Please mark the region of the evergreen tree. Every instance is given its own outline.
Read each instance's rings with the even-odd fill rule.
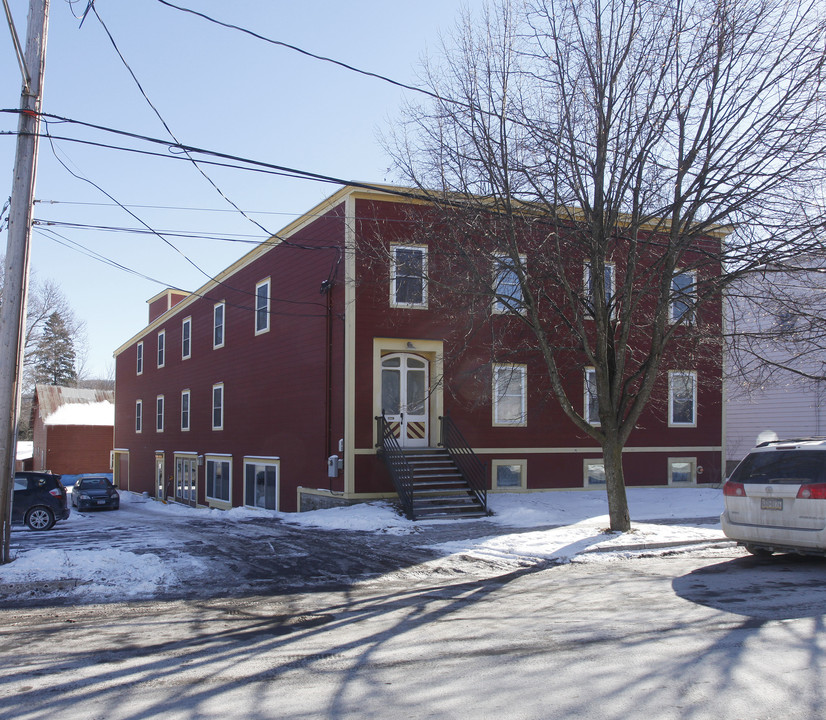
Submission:
[[[76,356],[72,336],[61,314],[57,312],[53,312],[46,321],[42,334],[38,340],[35,352],[35,382],[53,385],[72,386],[78,381],[75,366]]]

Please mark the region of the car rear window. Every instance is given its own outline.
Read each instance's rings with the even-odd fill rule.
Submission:
[[[787,484],[826,482],[826,451],[779,450],[770,452],[754,453],[746,457],[735,470],[730,479],[735,482],[746,483],[774,483]]]

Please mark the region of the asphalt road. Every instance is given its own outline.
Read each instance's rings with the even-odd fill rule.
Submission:
[[[614,720],[727,719],[812,719],[826,716],[826,695],[822,680],[826,666],[824,560],[787,557],[757,560],[732,547],[622,557],[602,555],[559,566],[519,568],[501,574],[496,568],[441,566],[424,554],[392,559],[396,551],[423,553],[404,539],[355,533],[341,541],[329,560],[314,533],[286,527],[272,540],[286,555],[280,568],[297,567],[302,556],[313,569],[298,577],[304,588],[254,588],[259,580],[246,565],[238,566],[239,585],[220,587],[232,573],[216,572],[211,588],[200,595],[139,602],[0,609],[0,718],[121,719],[154,718],[580,718]],[[348,569],[346,554],[360,556],[358,580],[335,581]],[[200,527],[194,541],[209,546],[209,527]],[[244,523],[238,528],[260,543],[259,534]],[[130,532],[109,539],[119,543]]]

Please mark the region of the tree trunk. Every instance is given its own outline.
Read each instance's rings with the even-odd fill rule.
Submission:
[[[628,508],[622,463],[622,445],[616,437],[605,437],[603,448],[603,457],[611,531],[626,532],[631,529],[630,516]]]

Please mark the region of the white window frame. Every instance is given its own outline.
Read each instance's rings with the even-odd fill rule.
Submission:
[[[165,417],[165,396],[161,394],[156,397],[156,432],[160,433],[164,433]]]
[[[280,500],[281,470],[279,457],[265,457],[245,456],[243,460],[243,467],[244,507],[257,508],[254,502],[254,498],[249,498],[247,491],[247,466],[273,466],[275,469],[275,511],[280,511]]]
[[[527,466],[527,459],[495,459],[491,461],[491,487],[493,491],[510,492],[514,492],[527,489],[527,476],[526,472]],[[520,469],[520,485],[516,486],[512,485],[506,485],[502,486],[498,485],[498,467],[508,467],[517,465]]]
[[[222,381],[221,383],[217,383],[212,386],[212,400],[211,404],[212,410],[211,422],[213,430],[223,430],[224,426],[224,417],[225,401],[224,384]],[[220,391],[220,403],[216,405],[216,391]],[[220,422],[216,425],[216,411],[220,413]]]
[[[255,285],[255,310],[254,314],[255,334],[256,336],[270,331],[270,316],[271,278],[268,277]],[[261,305],[261,297],[259,292],[262,288],[266,288],[266,293],[264,297],[264,303]],[[264,324],[259,323],[262,314],[264,318]]]
[[[689,487],[697,484],[697,457],[668,457],[668,484],[680,487]],[[673,466],[678,463],[681,464],[685,463],[691,465],[691,479],[687,482],[678,482],[673,480]]]
[[[492,426],[497,427],[525,427],[527,423],[527,368],[526,364],[504,363],[494,363],[492,377]],[[520,393],[520,402],[521,410],[518,418],[509,419],[500,417],[500,400],[506,397],[516,397],[516,393],[508,393],[514,374],[519,374],[521,386]],[[504,391],[500,393],[499,375],[505,373],[509,374],[510,378]]]
[[[606,488],[606,482],[600,482],[591,483],[589,479],[592,467],[601,467],[604,476],[604,458],[587,458],[583,460],[583,488]]]
[[[683,427],[688,428],[697,426],[697,375],[696,371],[675,370],[668,371],[668,423],[669,427]],[[689,377],[692,382],[692,420],[688,422],[678,422],[674,420],[674,403],[676,399],[674,393],[675,378]]]
[[[391,259],[390,282],[390,306],[395,308],[426,309],[428,306],[428,280],[427,276],[428,268],[428,249],[426,246],[414,245],[395,244],[390,246]],[[414,303],[398,301],[397,284],[397,253],[400,251],[413,251],[421,253],[421,263],[422,267],[421,288],[422,297],[421,302]]]
[[[583,394],[583,419],[593,426],[600,426],[599,409],[598,397],[596,383],[596,372],[594,367],[586,367],[584,375]],[[596,406],[596,416],[592,418],[591,403],[592,398]]]
[[[605,288],[611,292],[606,292],[606,303],[611,304],[611,317],[615,319],[617,310],[616,305],[613,301],[616,296],[616,263],[607,260],[604,264],[604,270],[608,275],[610,283],[610,288]],[[593,294],[593,289],[591,283],[591,260],[584,262],[583,277],[584,296],[587,303],[591,306],[595,308],[596,304]],[[590,310],[586,309],[586,317],[592,317]]]
[[[232,473],[232,455],[210,454],[204,455],[204,488],[205,498],[213,504],[218,504],[224,507],[231,507],[233,494]],[[222,498],[210,493],[210,466],[217,463],[226,464],[228,473],[227,494],[227,498]],[[214,482],[212,488],[214,491]]]
[[[190,430],[191,426],[191,392],[188,388],[181,391],[181,416],[180,429],[185,432]]]
[[[142,404],[142,400],[138,399],[140,400],[136,400],[135,409],[135,430],[136,434],[142,433],[143,421]]]
[[[516,267],[525,268],[526,256],[519,254],[518,266],[514,265],[513,258],[507,255],[495,256],[493,263],[493,292],[494,296],[492,306],[493,314],[525,314],[524,298]],[[515,294],[503,295],[500,291],[505,274],[513,274],[516,280]],[[502,300],[503,297],[513,300],[513,304]]]
[[[213,349],[218,349],[224,347],[226,338],[226,314],[225,301],[220,301],[222,302],[215,303],[213,309],[213,328],[212,332],[213,338]],[[217,332],[220,327],[221,336],[220,343],[216,339]],[[221,318],[220,323],[218,321],[219,309]]]
[[[158,331],[157,336],[157,367],[162,369],[165,365],[165,351],[166,347],[165,342],[166,329]]]
[[[677,271],[673,276],[671,282],[671,295],[669,303],[669,321],[673,324],[680,322],[687,324],[695,323],[696,303],[696,291],[697,275],[696,271]],[[687,292],[674,286],[677,278],[686,277],[690,277]],[[679,314],[677,314],[677,301],[684,306]],[[677,295],[681,295],[684,299],[680,300]]]
[[[182,360],[191,358],[192,352],[192,318],[190,316],[183,319],[182,323],[181,342],[181,346]]]
[[[136,348],[136,375],[142,375],[144,367],[144,341],[138,341]]]

